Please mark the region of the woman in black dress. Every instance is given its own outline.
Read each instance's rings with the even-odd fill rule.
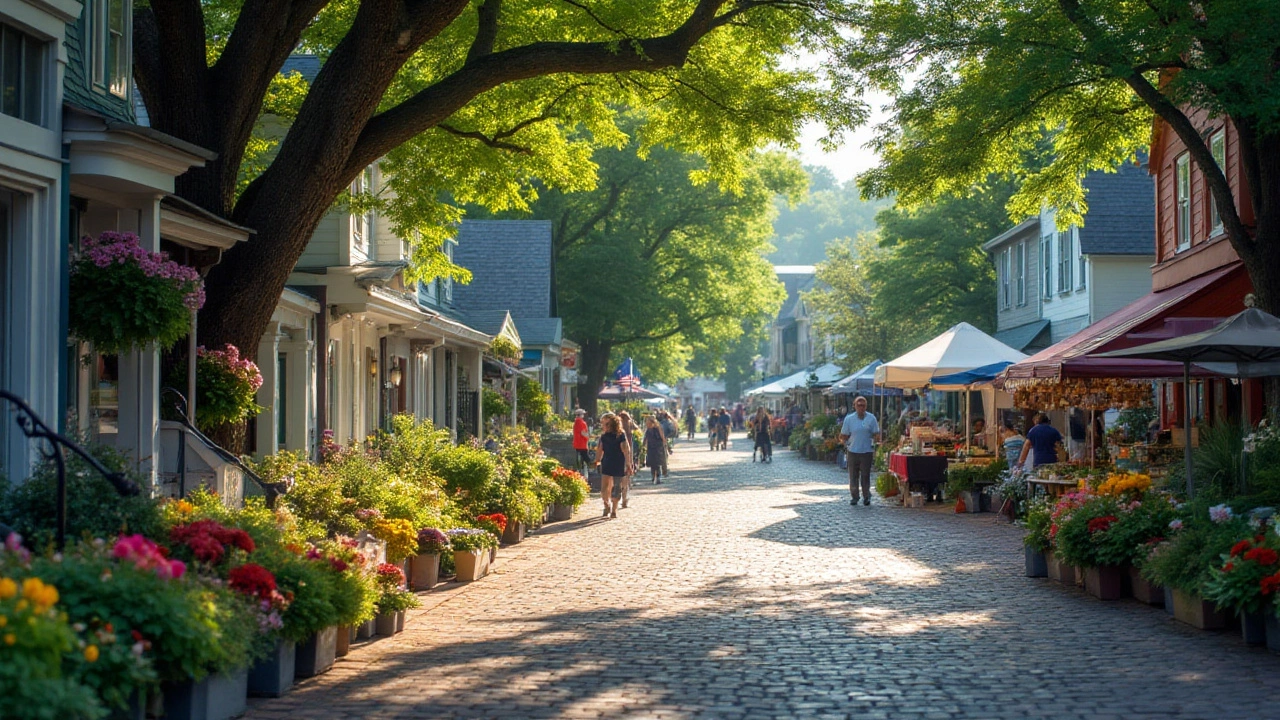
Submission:
[[[771,462],[772,456],[772,446],[770,434],[771,419],[766,410],[761,406],[750,423],[755,442],[753,450],[753,463],[755,460],[757,451],[759,451],[761,462]]]
[[[615,479],[620,480],[625,477],[632,464],[630,444],[622,430],[619,418],[611,413],[606,413],[600,418],[604,431],[598,441],[597,465],[601,474],[601,493],[604,504],[604,517],[617,518],[617,505],[613,497],[613,487]]]
[[[646,458],[646,464],[650,468],[652,483],[656,484],[661,483],[661,475],[667,463],[667,450],[666,439],[657,420],[652,415],[646,419],[646,429],[644,437],[644,443]]]

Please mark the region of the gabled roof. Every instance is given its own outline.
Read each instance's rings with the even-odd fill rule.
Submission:
[[[563,340],[563,326],[561,318],[517,318],[515,322],[525,346],[548,346],[561,344]]]
[[[1043,335],[1045,340],[1044,346],[1048,345],[1048,336],[1047,331],[1050,325],[1050,321],[1046,319],[1040,319],[1033,322],[999,331],[993,334],[993,337],[1006,345],[1020,351],[1025,351],[1035,341]]]
[[[509,310],[514,318],[549,318],[552,313],[552,223],[544,220],[464,220],[457,231],[457,245],[454,249],[454,262],[472,272],[472,281],[468,284],[455,284],[453,290],[453,304],[470,312],[482,310]]]
[[[1087,192],[1088,211],[1079,230],[1080,247],[1082,254],[1097,255],[1155,255],[1155,199],[1154,180],[1148,173],[1144,156],[1141,166],[1126,162],[1114,172],[1095,171],[1086,175],[1082,183]]]
[[[798,317],[802,304],[800,293],[812,290],[816,284],[816,278],[812,271],[812,266],[779,266],[774,270],[779,270],[783,268],[802,267],[808,268],[810,272],[804,273],[784,274],[779,272],[779,280],[782,281],[787,292],[787,297],[778,315],[776,322],[781,325]]]
[[[1026,235],[1034,236],[1038,235],[1039,223],[1039,216],[1035,216],[1027,219],[987,241],[982,246],[984,251],[991,252],[1002,244]]]

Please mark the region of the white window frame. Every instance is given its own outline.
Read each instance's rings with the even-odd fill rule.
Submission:
[[[127,0],[91,0],[88,29],[91,45],[91,64],[93,85],[98,89],[123,99],[128,99],[131,89],[132,3]],[[111,19],[113,7],[119,9],[120,27],[112,29]],[[108,50],[114,46],[118,51],[114,58],[110,56]]]
[[[1078,274],[1077,281],[1077,290],[1084,290],[1087,286],[1087,258],[1083,251],[1082,247],[1078,237],[1079,228],[1073,228],[1073,234],[1075,237],[1075,245],[1077,260],[1077,270]]]
[[[1052,261],[1053,249],[1053,241],[1054,235],[1042,235],[1040,242],[1040,259],[1042,282],[1042,298],[1047,300],[1052,298],[1053,292],[1053,265]]]
[[[1225,172],[1226,165],[1225,158],[1225,130],[1220,130],[1210,136],[1209,143],[1209,149],[1220,171]],[[1210,227],[1209,236],[1215,236],[1223,232],[1223,222],[1216,201],[1209,191]]]
[[[999,253],[999,264],[998,273],[1000,309],[1007,309],[1012,306],[1011,271],[1011,249],[1006,247]]]
[[[1027,264],[1026,241],[1017,244],[1013,262],[1015,274],[1015,289],[1016,302],[1018,306],[1025,306],[1027,302],[1026,284]]]
[[[352,240],[355,247],[370,256],[372,244],[373,211],[350,215]],[[370,194],[373,190],[373,167],[369,166],[354,180],[351,186],[351,196]]]
[[[1073,253],[1072,229],[1066,231],[1057,233],[1058,246],[1057,251],[1057,267],[1058,282],[1057,289],[1060,294],[1065,294],[1072,291],[1072,276],[1074,260]]]
[[[49,85],[49,42],[33,35],[14,25],[0,21],[0,78],[9,73],[6,60],[9,42],[18,42],[19,65],[16,92],[18,105],[16,114],[5,112],[0,105],[0,114],[28,123],[44,127],[49,114],[47,109]],[[33,81],[36,86],[33,91],[29,86]]]
[[[1182,252],[1190,249],[1192,240],[1191,225],[1191,200],[1190,159],[1189,154],[1184,153],[1175,160],[1175,236],[1177,240],[1176,252]]]

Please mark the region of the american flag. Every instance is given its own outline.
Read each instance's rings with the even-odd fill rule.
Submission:
[[[642,387],[641,379],[635,369],[634,363],[631,358],[627,358],[614,372],[614,377],[617,385],[626,390],[638,390]]]

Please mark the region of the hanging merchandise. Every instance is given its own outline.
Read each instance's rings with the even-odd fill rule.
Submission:
[[[1037,408],[1042,410],[1076,408],[1091,410],[1121,409],[1149,407],[1155,403],[1151,382],[1118,378],[1063,378],[1059,379],[1038,379],[1020,380],[1014,389],[1014,403],[1017,408]]]

